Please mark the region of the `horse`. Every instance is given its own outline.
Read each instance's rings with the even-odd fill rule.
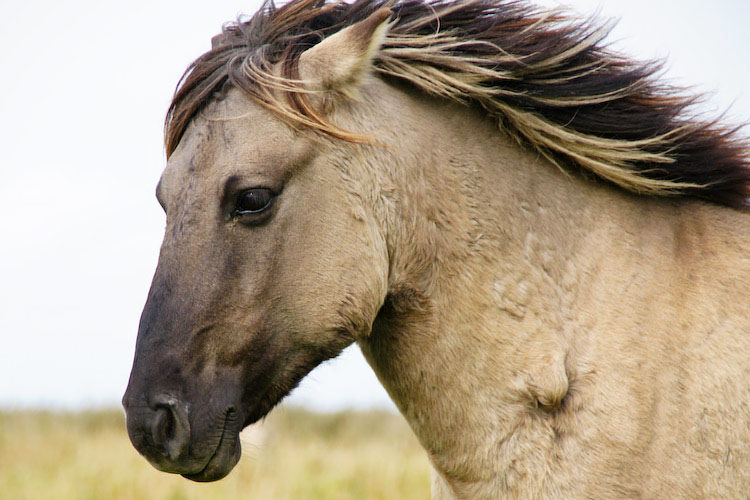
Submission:
[[[743,133],[720,120],[707,121],[694,112],[695,97],[662,81],[656,64],[638,62],[606,49],[602,25],[558,11],[541,10],[522,0],[358,0],[353,3],[294,0],[284,5],[265,4],[256,15],[227,25],[181,78],[164,123],[167,163],[155,193],[166,214],[166,230],[156,270],[140,321],[133,368],[123,401],[131,443],[155,468],[197,481],[216,481],[229,473],[240,457],[239,431],[263,417],[315,367],[355,342],[426,450],[431,467],[434,499],[738,498],[750,492],[750,218],[750,161]]]

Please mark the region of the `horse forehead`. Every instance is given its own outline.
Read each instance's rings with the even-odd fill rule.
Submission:
[[[291,127],[283,122],[276,114],[249,98],[240,90],[232,88],[223,99],[212,102],[201,115],[215,133],[214,137],[224,144],[229,143],[240,152],[244,151],[243,145],[258,149],[259,145],[269,147],[278,144],[293,142],[297,135]]]
[[[284,155],[299,148],[291,147],[300,140],[294,130],[265,108],[244,96],[240,91],[232,89],[224,99],[214,101],[192,120],[177,148],[168,161],[165,176],[171,171],[173,175],[198,173],[202,175],[209,175],[213,172],[220,174],[246,166],[277,165]]]

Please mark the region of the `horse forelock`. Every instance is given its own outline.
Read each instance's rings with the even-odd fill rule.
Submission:
[[[748,142],[735,126],[699,118],[692,109],[700,97],[659,81],[660,63],[638,62],[610,52],[602,43],[612,26],[593,19],[581,20],[560,10],[539,10],[523,0],[473,0],[458,2],[443,0],[358,0],[351,4],[321,0],[294,0],[279,7],[268,1],[252,18],[228,24],[213,41],[213,48],[190,65],[180,81],[165,121],[166,154],[172,154],[192,117],[231,84],[287,122],[347,141],[363,142],[361,135],[338,128],[310,104],[296,68],[300,54],[327,36],[360,21],[380,8],[389,7],[395,14],[386,39],[375,59],[375,71],[386,77],[410,84],[429,94],[480,106],[499,121],[501,130],[562,168],[587,171],[632,192],[656,195],[692,195],[735,207],[746,207],[750,198],[750,163]]]

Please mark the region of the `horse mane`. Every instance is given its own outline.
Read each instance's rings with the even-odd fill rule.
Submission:
[[[468,104],[477,104],[498,121],[501,130],[561,168],[581,170],[636,193],[656,195],[690,195],[738,208],[750,205],[750,163],[748,143],[735,128],[714,120],[703,120],[691,110],[702,97],[686,95],[683,89],[659,81],[660,63],[635,61],[611,51],[601,43],[611,28],[594,20],[580,20],[560,10],[539,10],[524,0],[357,0],[351,4],[321,0],[294,0],[279,7],[268,1],[253,17],[225,25],[221,34],[214,38],[213,48],[193,62],[180,80],[164,124],[167,156],[174,151],[190,120],[228,85],[233,85],[286,120],[337,138],[358,142],[362,137],[338,128],[311,106],[298,75],[297,62],[300,54],[326,37],[361,20],[378,9],[388,6],[394,13],[388,35],[375,60],[375,70],[386,78],[407,82],[429,94]]]

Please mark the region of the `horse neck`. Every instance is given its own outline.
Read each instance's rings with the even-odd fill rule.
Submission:
[[[387,174],[392,208],[384,215],[391,261],[389,294],[368,338],[359,342],[365,356],[431,456],[434,465],[453,481],[479,483],[495,474],[498,464],[483,462],[499,455],[497,447],[533,408],[554,410],[567,392],[570,331],[595,265],[613,251],[593,243],[605,233],[608,239],[632,226],[625,214],[634,203],[614,191],[565,174],[501,134],[496,125],[477,110],[398,93],[389,97],[391,105],[398,105],[400,123],[384,126],[390,147],[382,161]]]

